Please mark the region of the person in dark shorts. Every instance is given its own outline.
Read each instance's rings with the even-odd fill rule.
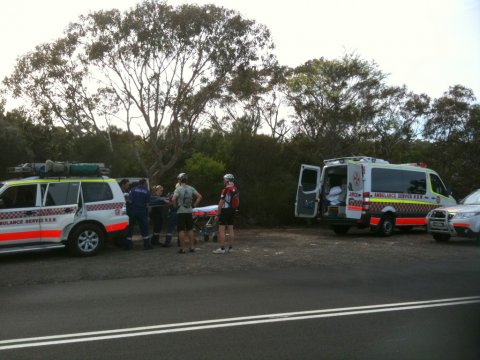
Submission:
[[[174,230],[176,229],[177,225],[177,210],[176,206],[174,206],[172,201],[173,195],[172,193],[172,195],[168,197],[169,201],[168,214],[167,228],[166,230],[165,241],[162,245],[162,247],[170,247],[173,236]],[[179,185],[180,187],[180,181],[179,183],[178,179],[175,185],[175,190]],[[178,238],[177,240],[178,244],[179,244]]]
[[[195,242],[193,230],[193,222],[192,211],[193,207],[197,207],[203,197],[195,188],[187,184],[187,174],[181,172],[177,178],[181,184],[175,190],[172,200],[173,205],[177,208],[177,227],[180,246],[179,253],[185,253],[185,236],[188,235],[189,240],[190,252],[195,252]]]
[[[150,202],[150,217],[152,221],[153,225],[153,234],[151,240],[152,245],[160,245],[160,233],[162,229],[163,221],[163,213],[165,204],[169,204],[169,200],[163,196],[164,187],[160,185],[153,186],[152,194]]]
[[[218,240],[221,247],[213,251],[214,254],[222,254],[233,250],[234,236],[234,223],[235,209],[233,203],[233,199],[236,194],[238,194],[238,191],[234,184],[234,177],[231,173],[224,176],[224,183],[225,187],[222,189],[220,199],[218,206],[217,215],[215,220],[218,221]],[[226,230],[228,230],[228,239],[229,247],[227,251],[225,248]]]

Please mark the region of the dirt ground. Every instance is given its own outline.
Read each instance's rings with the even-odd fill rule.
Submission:
[[[383,238],[374,236],[367,230],[352,230],[344,236],[337,236],[327,228],[316,226],[285,228],[254,228],[237,230],[234,252],[220,255],[211,252],[218,247],[217,243],[198,240],[195,253],[178,254],[176,245],[166,249],[158,247],[150,251],[143,250],[141,241],[136,241],[133,251],[125,251],[109,243],[98,256],[86,258],[76,258],[68,255],[62,250],[46,252],[0,256],[0,263],[2,274],[0,278],[0,288],[30,284],[61,283],[67,282],[153,276],[168,276],[254,270],[270,270],[292,266],[336,266],[362,264],[380,265],[385,262],[401,264],[415,262],[435,262],[439,260],[460,261],[466,257],[477,257],[480,261],[480,246],[472,241],[456,240],[445,243],[437,243],[422,229],[414,229],[408,233],[396,233],[393,237]]]

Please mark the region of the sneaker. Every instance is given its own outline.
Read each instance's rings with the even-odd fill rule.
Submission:
[[[214,254],[225,254],[226,250],[225,252],[225,249],[219,248],[213,251]]]
[[[234,251],[232,247],[229,247],[227,251],[228,252],[230,252],[228,253],[234,252]]]

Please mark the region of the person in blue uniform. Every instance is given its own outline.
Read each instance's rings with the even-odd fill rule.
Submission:
[[[134,226],[138,223],[143,240],[143,245],[145,250],[153,249],[152,248],[149,232],[148,211],[148,206],[150,202],[150,191],[146,188],[146,179],[141,179],[136,187],[130,190],[129,196],[130,206],[130,223],[127,232],[127,249],[133,249],[133,243],[132,238]]]

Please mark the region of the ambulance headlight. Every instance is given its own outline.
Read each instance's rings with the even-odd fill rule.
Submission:
[[[454,219],[465,219],[472,218],[472,217],[480,215],[480,212],[459,212],[455,214]]]

